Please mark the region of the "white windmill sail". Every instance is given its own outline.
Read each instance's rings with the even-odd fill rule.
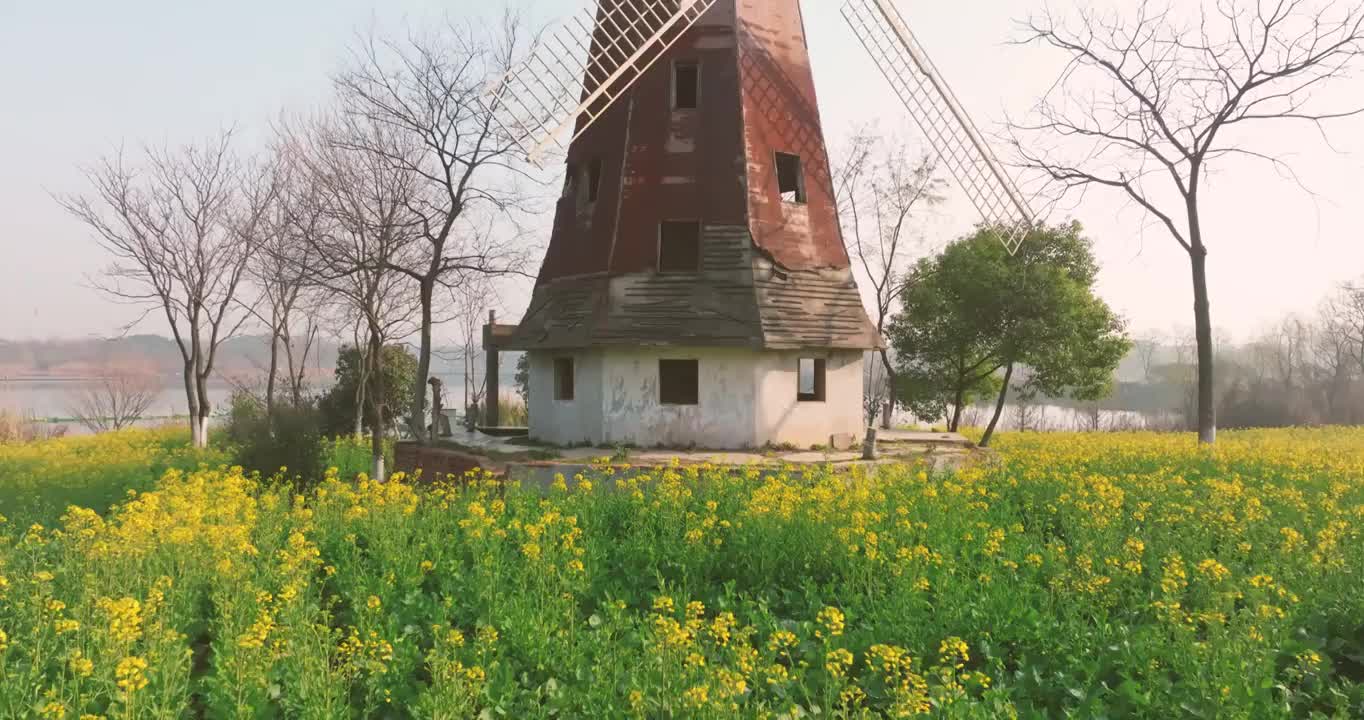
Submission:
[[[1015,253],[1036,217],[1025,198],[996,157],[948,85],[917,41],[891,0],[848,0],[842,8],[844,17],[912,115],[943,163],[952,174],[987,224],[1001,229],[1003,241],[1011,253]]]
[[[712,7],[717,0],[600,0],[587,4],[554,31],[542,38],[526,61],[492,84],[482,100],[500,125],[516,141],[529,160],[539,166],[552,148],[565,149],[598,119]]]

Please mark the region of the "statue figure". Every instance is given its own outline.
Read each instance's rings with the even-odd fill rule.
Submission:
[[[444,412],[443,401],[443,382],[438,378],[433,376],[428,381],[432,388],[432,420],[429,430],[433,437],[450,437],[452,434],[449,421]]]

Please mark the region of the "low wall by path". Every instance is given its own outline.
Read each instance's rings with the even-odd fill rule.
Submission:
[[[469,471],[482,468],[500,474],[505,470],[487,458],[469,453],[442,447],[426,446],[413,442],[399,442],[395,448],[395,470],[411,476],[419,469],[424,481],[431,482],[451,476],[459,478]]]
[[[764,472],[785,470],[793,479],[811,471],[821,472],[827,469],[845,472],[858,468],[866,470],[893,464],[917,464],[936,471],[953,471],[966,464],[990,460],[994,454],[973,446],[962,437],[948,434],[891,433],[884,446],[886,450],[878,460],[863,461],[857,452],[797,452],[775,457],[738,453],[643,451],[616,467],[617,478],[662,471],[677,458],[684,464],[702,464],[742,471],[757,467]],[[577,474],[592,475],[604,468],[583,456],[576,459],[496,461],[469,451],[405,442],[396,445],[394,469],[411,475],[420,468],[424,481],[431,482],[453,476],[457,479],[473,469],[481,469],[531,488],[549,488],[559,474],[570,480]]]

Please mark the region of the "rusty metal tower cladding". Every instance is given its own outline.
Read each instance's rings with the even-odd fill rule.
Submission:
[[[778,419],[753,418],[754,431],[725,444],[733,446],[813,438],[827,443],[831,434],[855,434],[861,429],[861,352],[879,345],[879,337],[863,309],[841,233],[799,0],[719,0],[590,124],[568,147],[566,176],[548,248],[527,314],[506,346],[532,352],[532,390],[575,399],[600,377],[604,430],[593,417],[578,415],[574,421],[592,427],[585,440],[712,444],[721,430],[701,409],[678,413],[668,397],[666,370],[613,369],[609,356],[618,351],[653,353],[635,365],[652,367],[653,358],[699,358],[701,388],[690,388],[698,406],[706,406],[708,381],[726,383],[711,390],[765,405],[783,406],[786,390],[774,390],[768,369],[791,368],[791,409],[770,412],[797,418],[795,402],[834,393],[857,395],[838,401],[858,408],[847,421],[801,430]],[[613,411],[646,427],[640,437],[611,427]],[[823,377],[837,365],[851,379],[855,362],[856,388]],[[820,389],[815,390],[806,358],[817,359]],[[571,438],[536,430],[532,402],[533,434],[562,441]],[[725,374],[746,363],[753,366],[725,381]],[[611,398],[612,387],[624,383],[624,397]],[[654,408],[647,396],[665,395]],[[636,0],[603,0],[602,6]],[[753,388],[737,387],[751,376]]]
[[[722,0],[569,149],[567,178],[531,307],[517,335],[525,348],[572,348],[615,343],[734,345],[757,348],[872,348],[878,343],[855,288],[841,235],[799,3],[795,0]],[[793,171],[796,189],[782,192],[779,156],[783,171]],[[698,229],[694,264],[687,234]]]

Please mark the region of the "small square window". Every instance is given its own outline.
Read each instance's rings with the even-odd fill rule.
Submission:
[[[555,358],[554,363],[554,385],[555,399],[561,401],[572,401],[575,396],[575,370],[573,358]]]
[[[700,263],[700,249],[701,223],[694,221],[663,221],[660,227],[660,239],[658,269],[662,273],[695,273],[699,271]]]
[[[798,360],[798,402],[824,402],[826,398],[825,391],[826,362],[824,359],[802,358]]]
[[[699,404],[699,361],[693,360],[659,360],[659,377],[660,403],[666,405],[688,405],[693,406]]]
[[[801,160],[799,156],[783,153],[776,153],[776,166],[780,193],[782,201],[796,203],[806,203],[805,185]]]
[[[603,169],[601,158],[594,158],[589,164],[587,171],[586,184],[586,201],[588,204],[597,202],[599,195]]]
[[[679,62],[674,64],[673,83],[673,109],[696,109],[699,105],[699,94],[700,68],[698,64],[693,62]]]

